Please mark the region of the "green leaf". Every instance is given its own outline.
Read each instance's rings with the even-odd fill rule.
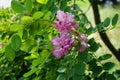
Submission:
[[[78,58],[78,60],[84,62],[88,62],[92,60],[92,55],[91,54],[87,52],[82,52],[84,53],[79,53]]]
[[[75,74],[79,75],[83,75],[85,72],[85,64],[82,62],[78,62],[80,63],[75,64],[74,68],[75,70]]]
[[[108,70],[112,69],[115,65],[115,64],[111,62],[108,62],[103,64],[103,68],[104,70]]]
[[[97,64],[97,60],[96,59],[92,59],[89,63],[88,61],[89,66],[88,64],[89,70],[93,70],[95,66],[96,68]]]
[[[102,67],[100,66],[95,66],[92,70],[92,77],[97,77],[102,71]]]
[[[110,54],[105,54],[101,56],[97,59],[101,61],[104,60],[111,58],[113,56]]]
[[[63,74],[60,74],[57,78],[56,80],[65,80],[66,78],[67,77]]]
[[[12,24],[14,25],[10,25],[10,31],[16,32],[23,28],[23,25],[19,24]]]
[[[35,0],[39,3],[42,4],[46,4],[48,0]]]
[[[43,13],[39,11],[37,13],[36,11],[33,15],[33,18],[36,19],[38,19],[43,16]]]
[[[110,74],[107,72],[105,72],[101,74],[98,78],[98,79],[95,80],[117,80],[114,75],[115,74]]]
[[[95,32],[96,28],[91,27],[87,29],[86,33],[89,35]]]
[[[23,16],[21,19],[21,23],[30,24],[32,23],[33,19],[32,17],[28,16]]]
[[[53,45],[50,41],[47,46],[47,48],[50,52],[53,48]]]
[[[43,65],[45,61],[48,57],[49,56],[49,52],[47,50],[43,50],[40,54],[41,54],[40,57],[32,61],[32,66],[36,66],[40,64],[41,65]]]
[[[31,12],[32,10],[32,0],[26,0],[25,4],[26,6],[27,12]]]
[[[34,68],[32,69],[28,72],[23,75],[24,77],[28,77],[35,73],[35,72],[39,70],[38,68]]]
[[[28,34],[27,30],[24,29],[23,32],[22,39],[26,40],[28,36]]]
[[[74,75],[73,78],[73,80],[86,80],[85,77],[86,76],[78,75]]]
[[[14,60],[15,56],[15,51],[10,47],[12,46],[8,45],[5,47],[5,55],[8,61],[12,62]]]
[[[110,23],[110,18],[108,16],[104,21],[103,23],[104,27],[108,27]]]
[[[106,80],[106,78],[108,74],[108,72],[104,72],[96,79],[99,80]]]
[[[88,41],[88,44],[91,46],[89,48],[91,52],[96,52],[100,46],[100,44],[95,42],[95,40],[96,39],[92,38]]]
[[[63,66],[57,69],[59,70],[56,70],[60,73],[62,73],[66,71],[66,67],[63,67]]]
[[[116,80],[115,76],[112,74],[108,74],[106,78],[106,80]]]
[[[30,26],[29,33],[31,35],[37,35],[38,34],[39,36],[40,32],[42,32],[41,30],[39,33],[40,25],[39,27],[39,22],[35,22]]]
[[[11,46],[13,50],[18,51],[20,49],[21,43],[21,39],[19,35],[14,35],[11,40]]]
[[[120,77],[120,70],[119,69],[114,72],[115,76]]]
[[[116,13],[112,20],[112,24],[114,27],[117,23],[119,15],[117,14]]]
[[[15,0],[12,0],[11,5],[12,8],[15,12],[20,13],[24,12],[25,8],[21,3]]]

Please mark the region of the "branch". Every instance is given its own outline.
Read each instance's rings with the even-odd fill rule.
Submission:
[[[99,34],[101,38],[110,51],[111,51],[118,61],[120,61],[120,55],[119,51],[117,51],[110,41],[106,33],[105,32],[104,28],[103,31],[99,32]],[[96,0],[89,0],[91,4],[93,9],[94,17],[96,25],[100,23],[101,23],[100,15],[99,12],[98,8],[98,4]]]

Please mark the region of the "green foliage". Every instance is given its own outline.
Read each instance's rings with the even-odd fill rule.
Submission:
[[[100,56],[96,57],[96,51],[101,47],[100,43],[96,42],[94,38],[90,38],[88,41],[88,48],[83,52],[77,52],[80,47],[80,43],[79,41],[78,43],[76,39],[76,44],[71,48],[68,54],[60,59],[56,59],[52,54],[53,46],[51,42],[51,40],[54,36],[59,35],[57,30],[54,29],[54,22],[57,10],[62,10],[66,12],[70,12],[74,15],[75,19],[75,20],[79,25],[77,32],[82,33],[90,35],[98,30],[98,31],[102,31],[104,27],[105,30],[109,29],[109,25],[111,24],[110,19],[108,16],[103,22],[99,24],[94,27],[88,19],[84,12],[84,11],[81,10],[79,5],[75,3],[74,6],[72,1],[70,0],[16,0],[12,0],[11,4],[12,10],[8,9],[0,11],[0,40],[3,45],[0,49],[0,79],[3,80],[9,80],[7,79],[14,80],[116,80],[119,76],[120,78],[120,71],[118,70],[113,71],[115,72],[111,72],[111,69],[116,65],[112,62],[107,62],[109,61],[104,62],[104,60],[110,59],[112,56],[111,54],[107,54]],[[116,26],[118,19],[118,14],[117,14],[113,17],[112,22],[112,26]],[[85,0],[80,0],[82,1],[77,1],[80,2]],[[73,37],[78,38],[75,36],[71,36]]]

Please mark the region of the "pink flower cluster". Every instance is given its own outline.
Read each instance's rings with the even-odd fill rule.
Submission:
[[[68,52],[74,43],[74,39],[72,38],[70,38],[70,33],[72,30],[72,28],[76,29],[78,26],[78,25],[74,20],[74,16],[70,13],[66,12],[66,13],[62,11],[58,11],[56,16],[58,20],[56,21],[55,22],[55,28],[58,29],[59,33],[60,31],[60,37],[56,37],[51,40],[51,41],[53,45],[53,49],[52,53],[55,57],[59,59],[60,58],[63,56],[68,54]],[[81,42],[81,47],[79,51],[82,52],[87,48],[87,36],[81,35],[79,36],[78,37],[78,38]]]
[[[74,43],[74,39],[70,38],[69,35],[70,34],[65,34],[67,35],[61,35],[60,37],[56,37],[52,39],[52,42],[54,47],[53,48],[53,52],[52,52],[55,57],[59,59],[60,58],[65,55],[67,55],[68,51],[70,48]]]
[[[58,20],[59,21],[55,21],[55,28],[59,30],[60,34],[65,33],[63,32],[68,32],[69,33],[70,32],[72,28],[77,28],[78,26],[78,25],[74,20],[74,16],[70,13],[66,12],[65,14],[63,11],[58,11],[56,16]]]

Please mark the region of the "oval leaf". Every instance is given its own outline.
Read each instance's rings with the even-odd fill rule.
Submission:
[[[103,65],[104,70],[108,70],[112,69],[115,65],[115,64],[111,62],[108,62],[104,64]]]
[[[13,49],[12,49],[10,45],[9,45],[5,47],[5,55],[8,61],[12,62],[13,61],[15,57],[15,53]]]
[[[64,73],[66,71],[66,67],[63,67],[63,66],[57,69],[59,70],[56,70],[60,73]]]
[[[25,8],[22,4],[15,0],[12,0],[11,5],[12,8],[15,12],[20,13],[24,12]]]
[[[48,0],[35,0],[39,3],[42,4],[46,4]]]
[[[112,24],[114,27],[117,23],[119,15],[117,14],[116,13],[112,20]]]
[[[92,55],[90,53],[86,52],[82,53],[81,52],[78,56],[78,60],[84,62],[88,62],[92,60]]]
[[[101,61],[104,60],[111,58],[113,56],[110,54],[106,54],[101,56],[97,59]]]
[[[31,12],[32,10],[32,0],[26,0],[25,4],[26,6],[27,12]]]
[[[34,20],[35,19],[38,19],[43,16],[43,13],[39,11],[40,12],[35,12],[33,15]]]
[[[85,64],[82,62],[78,62],[80,63],[75,64],[74,68],[75,70],[75,74],[79,75],[83,75],[85,72]]]
[[[110,18],[108,16],[104,21],[103,23],[104,27],[108,27],[110,23]]]
[[[57,78],[56,80],[65,80],[66,76],[62,74],[60,74]]]
[[[28,36],[28,34],[27,30],[24,29],[23,32],[22,39],[26,40]]]
[[[18,51],[20,49],[21,43],[21,39],[19,35],[14,35],[11,40],[11,46],[13,50]]]

